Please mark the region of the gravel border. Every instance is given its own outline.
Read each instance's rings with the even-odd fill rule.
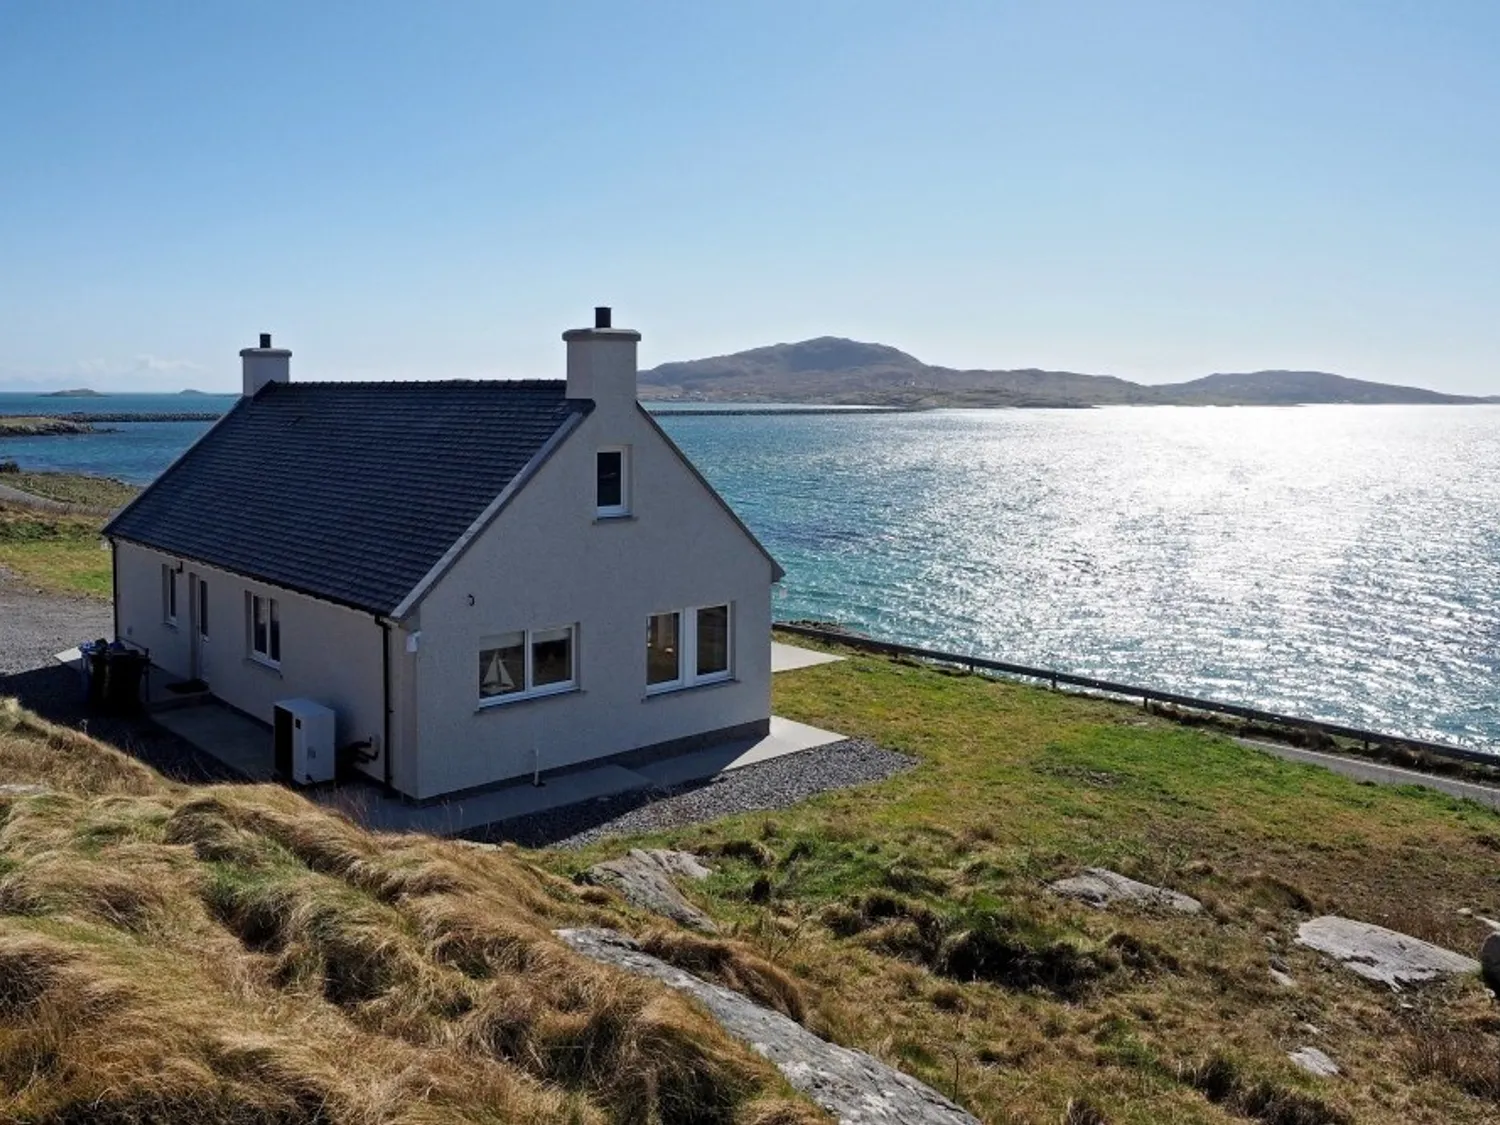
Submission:
[[[485,843],[512,842],[528,847],[578,848],[610,837],[682,827],[740,813],[782,809],[821,793],[882,780],[915,768],[918,759],[880,747],[865,739],[850,739],[804,751],[671,788],[634,791],[496,823],[459,835]]]

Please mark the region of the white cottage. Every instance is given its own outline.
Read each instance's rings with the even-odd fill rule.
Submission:
[[[636,400],[638,332],[611,327],[609,309],[597,309],[594,327],[566,332],[566,381],[294,383],[289,354],[262,335],[259,347],[244,350],[242,401],[105,528],[114,550],[115,634],[150,650],[152,663],[185,680],[202,680],[220,701],[270,725],[281,700],[307,701],[332,710],[341,762],[419,801],[615,755],[652,755],[765,733],[769,728],[771,591],[780,567]]]

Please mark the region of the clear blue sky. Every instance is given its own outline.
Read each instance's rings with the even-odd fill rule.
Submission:
[[[602,302],[643,333],[646,365],[829,333],[894,344],[929,361],[960,366],[1047,366],[1162,381],[1224,370],[1304,366],[1463,391],[1500,392],[1500,3],[1489,0],[1066,0],[524,3],[276,3],[0,0],[0,383],[34,379],[112,389],[234,386],[240,349],[264,329],[295,351],[294,378],[560,375],[561,333]]]

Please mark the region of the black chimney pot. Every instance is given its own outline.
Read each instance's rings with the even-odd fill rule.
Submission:
[[[595,308],[595,322],[594,327],[597,329],[606,329],[611,327],[612,315],[612,311],[610,307],[600,306]]]
[[[272,337],[270,333],[261,333],[259,339],[259,347],[262,349],[269,349],[272,345]]]

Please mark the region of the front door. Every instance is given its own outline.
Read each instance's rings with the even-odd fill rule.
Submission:
[[[208,677],[209,619],[208,608],[208,584],[201,576],[189,574],[190,619],[191,678],[206,682]]]

